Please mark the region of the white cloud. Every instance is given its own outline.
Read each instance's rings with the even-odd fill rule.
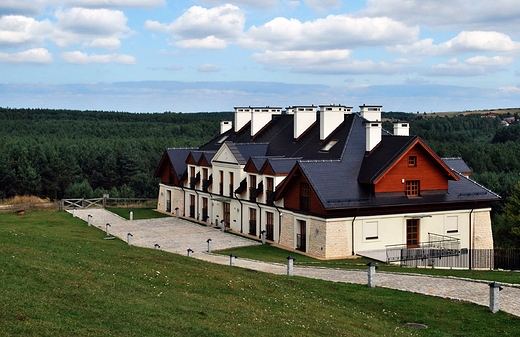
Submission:
[[[360,15],[377,16],[383,16],[390,17],[409,24],[419,24],[440,29],[477,30],[501,30],[506,29],[512,32],[517,32],[516,28],[520,22],[520,7],[515,1],[507,0],[453,0],[449,1],[427,0],[367,0],[367,9],[360,12]]]
[[[8,16],[0,17],[0,46],[5,45],[18,45],[29,44],[37,42],[42,42],[52,31],[52,24],[47,20],[40,22],[28,17],[16,15],[12,15]]]
[[[95,54],[89,55],[85,53],[78,51],[74,51],[72,52],[66,52],[62,53],[61,57],[67,62],[73,64],[79,65],[83,65],[95,63],[100,64],[105,64],[112,63],[126,65],[132,65],[136,63],[136,61],[134,57],[130,55],[118,54]]]
[[[209,49],[218,50],[225,49],[227,46],[226,40],[217,38],[214,36],[210,36],[202,39],[194,39],[182,40],[176,43],[177,46],[184,49]]]
[[[413,43],[417,38],[419,31],[419,27],[410,27],[388,18],[355,18],[343,15],[331,15],[314,21],[302,22],[296,19],[276,18],[260,27],[253,26],[246,34],[243,44],[248,47],[254,49],[277,50],[324,50],[347,49],[366,46],[375,46]]]
[[[511,57],[496,56],[492,57],[482,56],[474,56],[476,57],[468,58],[465,62],[468,64],[472,65],[491,66],[506,66],[512,64],[515,60]]]
[[[462,62],[455,58],[449,60],[442,64],[435,65],[425,70],[424,73],[431,76],[475,76],[484,75],[504,70],[504,67],[514,62],[513,58],[497,56],[493,57],[481,56],[477,56],[466,59]]]
[[[93,8],[154,8],[166,5],[166,0],[67,0],[65,3],[70,6],[74,7]]]
[[[243,12],[237,7],[233,5],[228,4],[209,9],[198,6],[194,6],[190,8],[177,19],[169,24],[165,24],[149,20],[145,22],[145,29],[160,31],[168,34],[179,40],[176,44],[181,48],[210,49],[222,49],[226,47],[228,43],[235,41],[242,33],[245,22],[245,18]]]
[[[200,65],[197,69],[198,72],[220,72],[221,70],[221,69],[218,65],[212,64],[202,64],[204,65]]]
[[[513,94],[520,95],[520,87],[516,86],[506,86],[508,87],[503,87],[499,88],[501,92],[508,94]]]
[[[389,50],[406,54],[429,55],[453,55],[471,52],[489,52],[516,55],[520,55],[520,42],[513,41],[509,36],[503,33],[492,31],[464,31],[459,33],[456,37],[445,42],[435,45],[431,38],[421,40],[409,45],[400,45],[389,47]]]
[[[385,62],[361,61],[349,59],[350,51],[346,50],[328,50],[326,51],[267,51],[261,54],[256,54],[253,56],[255,60],[269,67],[277,66],[290,67],[293,72],[331,74],[379,74],[384,73],[388,74],[404,71],[400,65],[393,65]]]
[[[254,57],[258,62],[268,65],[291,66],[297,67],[306,66],[312,64],[321,64],[325,63],[327,64],[341,62],[349,59],[350,54],[349,50],[306,51],[269,51],[269,50],[261,54],[255,54]]]
[[[21,64],[48,64],[53,62],[52,56],[49,51],[43,48],[36,48],[25,51],[17,53],[9,54],[4,53],[0,53],[0,62],[12,63]]]
[[[31,1],[25,0],[2,0],[0,3],[0,16],[13,14],[16,15],[36,15],[41,13],[44,11],[45,5],[44,0],[29,0]]]
[[[276,7],[276,5],[278,5],[279,0],[230,0],[226,1],[227,4],[238,5],[243,5],[248,6],[254,8],[263,9],[263,10]],[[221,0],[200,0],[199,2],[203,3],[204,4],[216,6],[217,5],[221,5],[223,1]]]
[[[342,1],[340,0],[304,0],[304,2],[308,7],[312,8],[321,12],[323,12],[330,8],[334,9],[338,9],[341,7]]]
[[[57,20],[55,33],[53,39],[58,46],[63,47],[84,42],[84,46],[108,49],[117,49],[120,45],[120,39],[125,38],[130,31],[126,25],[127,19],[122,11],[103,9],[95,9],[74,8],[66,10],[58,10],[55,14]]]

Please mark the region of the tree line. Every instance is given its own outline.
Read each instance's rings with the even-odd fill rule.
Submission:
[[[157,197],[158,182],[153,178],[153,174],[166,147],[189,147],[198,146],[218,133],[220,120],[233,118],[231,113],[202,113],[188,114],[168,112],[162,113],[140,114],[117,112],[56,110],[48,109],[10,109],[0,108],[0,118],[2,126],[0,132],[0,197],[7,198],[16,195],[36,195],[53,199],[60,199],[64,197],[98,197],[107,193],[114,197]]]

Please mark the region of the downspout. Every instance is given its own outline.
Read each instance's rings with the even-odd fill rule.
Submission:
[[[283,214],[280,210],[273,201],[273,205],[279,214],[278,229],[279,229],[278,242],[279,245],[280,241],[281,235],[281,231],[282,223],[281,225],[282,215]]]
[[[239,201],[240,205],[240,233],[243,233],[243,205],[240,198],[238,197],[236,192],[234,192],[236,199]]]
[[[356,210],[356,213],[352,221],[351,226],[351,232],[352,238],[351,236],[352,244],[352,255],[355,255],[354,235],[355,235],[354,227],[355,221],[357,217],[358,210]]]
[[[193,188],[195,189],[193,189],[196,195],[195,208],[197,216],[196,219],[199,220],[200,220],[200,212],[198,207],[199,203],[199,195],[195,187]]]
[[[255,199],[255,202],[257,205],[259,209],[259,238],[261,238],[262,227],[261,223],[262,215],[261,217],[262,213],[262,210],[260,205]]]
[[[473,247],[472,230],[472,215],[474,211],[474,207],[473,207],[470,212],[469,215],[469,268],[471,271],[472,267],[472,251]]]
[[[186,209],[185,205],[186,201],[186,196],[185,198],[186,192],[183,184],[182,186],[180,186],[183,192],[183,217],[185,217],[185,209]]]

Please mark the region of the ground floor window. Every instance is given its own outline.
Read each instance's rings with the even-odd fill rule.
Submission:
[[[297,226],[296,245],[296,249],[302,251],[302,252],[306,252],[306,225],[306,221],[302,220],[297,220]]]

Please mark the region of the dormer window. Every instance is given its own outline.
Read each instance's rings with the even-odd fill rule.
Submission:
[[[408,166],[411,167],[416,167],[417,165],[417,156],[409,156],[408,159]]]
[[[419,180],[413,180],[409,181],[406,181],[406,195],[409,196],[413,197],[415,196],[419,196]]]

